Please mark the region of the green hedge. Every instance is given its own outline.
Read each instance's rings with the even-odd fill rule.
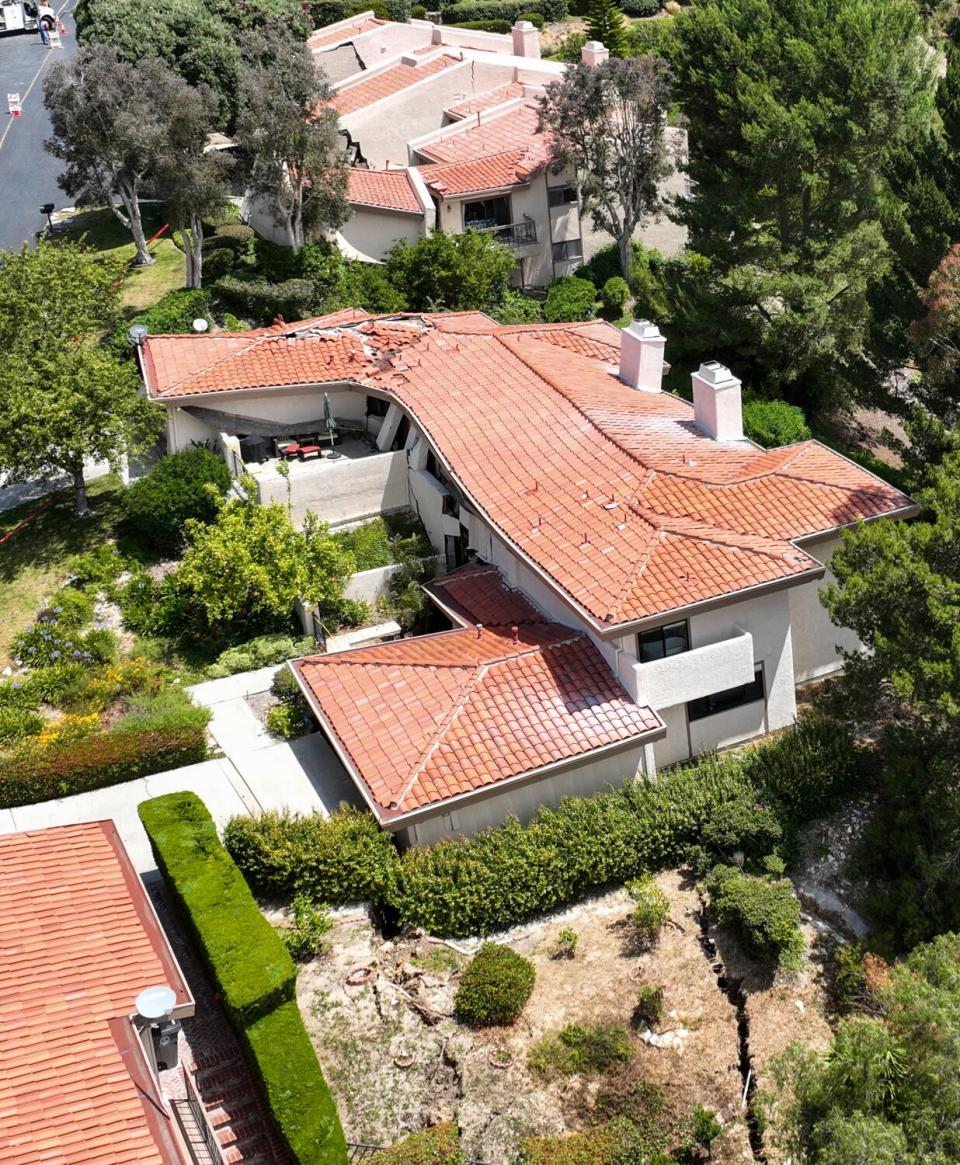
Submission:
[[[114,731],[65,740],[41,750],[25,748],[0,756],[0,808],[10,808],[97,789],[202,761],[207,753],[205,732],[202,727],[179,726],[136,733]]]
[[[447,1123],[412,1134],[396,1144],[374,1155],[369,1161],[369,1165],[464,1165],[464,1158],[456,1126],[452,1123]]]
[[[219,841],[214,823],[202,802],[194,793],[175,793],[141,803],[138,813],[149,837],[157,864],[184,916],[216,982],[227,1011],[240,1036],[279,1129],[296,1165],[345,1165],[346,1146],[334,1103],[297,1009],[295,994],[296,969],[280,938],[261,913],[241,873]]]
[[[540,14],[548,21],[557,21],[565,19],[567,15],[567,0],[460,0],[460,2],[444,7],[442,11],[443,24],[447,25],[468,22],[499,20],[506,20],[512,25],[521,17],[529,20],[530,14]]]
[[[588,797],[565,798],[557,808],[544,806],[526,827],[513,818],[474,838],[444,840],[429,848],[412,847],[401,856],[370,816],[351,809],[328,818],[266,814],[257,819],[234,818],[225,830],[225,843],[257,894],[287,898],[302,890],[327,903],[365,900],[396,912],[399,924],[450,937],[491,933],[573,902],[589,893],[687,859],[693,847],[704,846],[703,859],[714,865],[739,848],[756,860],[788,843],[797,824],[831,809],[843,793],[863,785],[869,753],[849,742],[839,725],[813,718],[775,739],[722,758],[708,756],[697,763],[660,774],[656,780],[629,781],[620,788]]]

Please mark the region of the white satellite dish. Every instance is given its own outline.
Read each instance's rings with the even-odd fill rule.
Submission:
[[[163,1019],[171,1013],[176,1002],[176,992],[168,986],[154,986],[143,990],[136,998],[135,1003],[137,1014],[146,1019],[153,1021]]]
[[[204,318],[201,317],[193,320],[192,325],[194,332],[199,333],[203,333],[207,331],[209,326],[208,321]]]

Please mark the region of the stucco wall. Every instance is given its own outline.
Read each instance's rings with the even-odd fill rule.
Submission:
[[[328,392],[334,417],[345,420],[363,421],[366,407],[365,393],[349,391],[332,391],[319,386],[311,389],[288,392],[281,389],[272,389],[262,394],[246,393],[231,397],[223,397],[212,394],[197,403],[206,408],[232,415],[260,419],[278,424],[290,423],[292,427],[299,423],[322,422],[324,415],[324,391]]]
[[[565,770],[554,775],[529,782],[418,823],[405,831],[407,842],[427,845],[449,836],[469,836],[500,823],[509,815],[514,815],[524,823],[530,820],[541,805],[557,805],[563,796],[586,796],[615,787],[643,772],[644,750],[641,745],[628,750]]]
[[[167,444],[168,452],[173,453],[189,448],[193,442],[217,444],[218,438],[218,431],[176,407],[167,407]]]
[[[794,667],[795,679],[798,683],[828,674],[843,666],[838,647],[852,651],[861,647],[857,635],[848,629],[835,627],[819,597],[819,591],[836,580],[829,569],[830,559],[841,538],[838,534],[827,539],[809,544],[806,549],[829,568],[823,580],[805,584],[791,590],[790,615],[793,632]]]
[[[338,243],[342,241],[351,250],[368,259],[384,261],[391,247],[400,239],[413,245],[425,232],[425,218],[403,213],[377,210],[355,206],[351,216],[338,233]]]
[[[307,512],[312,512],[332,526],[358,521],[386,512],[406,508],[408,504],[407,478],[405,456],[402,452],[385,453],[354,460],[347,458],[306,463],[300,471],[290,476],[292,519],[299,525]],[[276,473],[257,479],[259,501],[265,504],[276,502],[287,505],[287,482]]]

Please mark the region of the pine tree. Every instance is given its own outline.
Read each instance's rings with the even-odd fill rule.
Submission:
[[[622,12],[613,0],[590,0],[587,12],[587,41],[599,41],[608,49],[612,57],[625,57],[627,50],[627,33],[625,20]]]

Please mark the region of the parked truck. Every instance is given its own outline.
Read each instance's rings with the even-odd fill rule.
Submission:
[[[35,0],[0,0],[0,33],[7,33],[37,31],[42,23],[48,30],[56,27],[56,14],[52,8]]]

